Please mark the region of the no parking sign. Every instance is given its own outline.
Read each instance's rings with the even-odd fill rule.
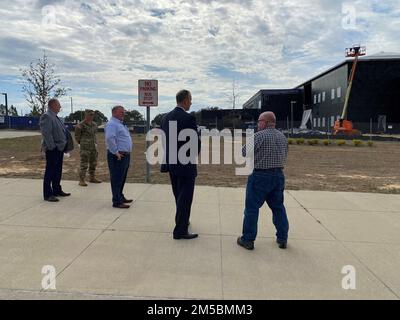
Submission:
[[[154,107],[158,106],[158,80],[139,80],[138,88],[139,106]]]

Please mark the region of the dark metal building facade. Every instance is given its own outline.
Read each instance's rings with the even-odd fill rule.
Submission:
[[[261,90],[243,105],[243,109],[257,109],[259,110],[258,114],[267,111],[273,111],[276,115],[278,127],[281,128],[286,128],[288,124],[288,121],[291,121],[291,102],[294,101],[293,108],[293,120],[296,125],[300,124],[302,118],[303,108],[303,91],[300,89],[285,89],[281,90]]]
[[[372,132],[400,133],[400,55],[373,55],[360,58],[350,96],[348,114],[348,119],[352,121],[355,128],[365,133],[369,132],[372,119]],[[341,117],[348,85],[348,80],[352,65],[352,60],[346,60],[295,88],[294,90],[262,90],[243,105],[243,109],[250,108],[257,109],[261,112],[268,110],[275,111],[281,128],[285,128],[284,121],[290,116],[290,101],[298,99],[294,112],[295,126],[301,121],[302,110],[312,109],[312,128],[323,131],[331,130],[335,120]]]

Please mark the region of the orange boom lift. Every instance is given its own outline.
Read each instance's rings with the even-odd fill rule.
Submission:
[[[348,86],[346,94],[344,106],[341,118],[334,123],[333,134],[335,135],[339,134],[352,135],[359,135],[361,132],[353,128],[353,123],[349,120],[347,120],[348,106],[352,85],[354,80],[359,56],[363,56],[366,55],[366,47],[362,47],[358,45],[351,48],[346,48],[346,57],[355,57],[350,74]]]

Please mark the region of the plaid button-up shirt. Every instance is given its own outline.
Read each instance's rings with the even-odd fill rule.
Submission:
[[[254,169],[262,169],[279,168],[283,168],[286,163],[288,151],[288,142],[286,138],[283,133],[278,130],[274,128],[268,128],[258,132],[254,134],[254,142],[248,144],[243,147],[242,151],[243,157],[251,157],[254,150]]]

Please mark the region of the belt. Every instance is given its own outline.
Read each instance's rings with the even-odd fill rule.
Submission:
[[[254,169],[255,172],[279,172],[283,170],[283,168],[270,168],[266,169]]]
[[[130,153],[131,152],[119,151],[117,152],[120,153],[122,155],[129,155]],[[109,151],[109,150],[107,151],[111,154],[114,154]]]

